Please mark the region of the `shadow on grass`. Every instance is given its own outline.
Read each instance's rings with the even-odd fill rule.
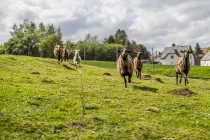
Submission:
[[[65,64],[63,64],[63,68],[64,67],[67,69],[72,70],[76,70],[72,68]]]
[[[69,64],[75,67],[75,64],[70,62],[69,63]]]
[[[149,91],[155,93],[156,93],[158,89],[157,88],[153,88],[145,86],[138,86],[134,85],[133,87],[134,89],[138,89],[144,91]]]
[[[156,81],[160,83],[165,83],[159,78],[155,78],[155,82]]]

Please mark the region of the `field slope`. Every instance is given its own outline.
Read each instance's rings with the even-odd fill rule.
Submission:
[[[210,82],[206,79],[189,79],[189,85],[185,87],[183,83],[179,85],[175,85],[175,78],[171,77],[156,75],[151,75],[151,78],[137,79],[133,74],[132,83],[128,84],[128,88],[124,88],[123,80],[116,71],[116,68],[101,68],[83,64],[79,72],[69,61],[59,65],[55,59],[47,59],[22,56],[4,55],[0,55],[0,139],[95,139],[127,139],[194,139],[209,139],[210,135]],[[197,94],[190,96],[185,96],[166,93],[170,90],[186,88]],[[80,94],[84,94],[84,117],[82,114],[83,110]]]

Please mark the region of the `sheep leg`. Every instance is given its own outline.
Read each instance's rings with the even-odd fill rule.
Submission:
[[[176,84],[178,84],[178,73],[176,71]]]
[[[139,74],[141,80],[141,69],[139,73]]]
[[[138,79],[139,77],[139,70],[136,71],[137,77]]]
[[[78,64],[75,64],[76,69],[78,69]]]
[[[131,83],[131,75],[129,75],[128,78],[128,82]]]
[[[138,71],[136,69],[136,76],[138,79]]]
[[[188,82],[187,75],[185,73],[184,75],[185,81],[185,86]]]
[[[182,73],[181,75],[179,84],[180,82],[181,84],[182,78]]]
[[[60,58],[58,56],[58,62],[60,65]]]
[[[123,76],[125,85],[125,88],[127,88],[127,81],[125,77],[126,76]]]

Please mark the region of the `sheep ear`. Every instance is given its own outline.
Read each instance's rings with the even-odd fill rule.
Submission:
[[[130,53],[132,51],[130,50],[126,50]]]
[[[183,53],[185,52],[181,50],[180,52]]]
[[[121,52],[121,50],[116,51],[119,52]]]

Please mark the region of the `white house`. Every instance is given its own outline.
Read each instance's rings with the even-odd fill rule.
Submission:
[[[180,51],[186,50],[188,49],[192,51],[192,49],[190,45],[186,45],[188,46],[178,46],[166,47],[162,53],[162,54],[159,60],[161,64],[166,65],[175,65],[175,64],[179,57],[183,56],[183,55]],[[195,58],[193,53],[190,53],[189,57],[190,65],[195,65]]]
[[[208,51],[201,60],[201,62],[200,60],[201,66],[210,66],[210,51]]]

